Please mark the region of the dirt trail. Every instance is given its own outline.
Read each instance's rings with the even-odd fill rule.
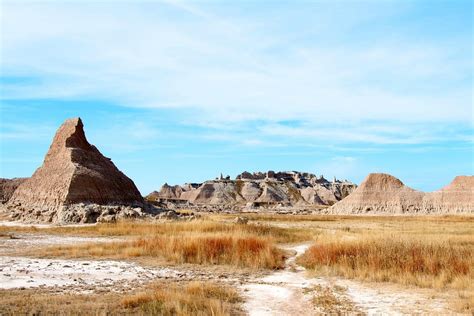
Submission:
[[[243,308],[251,315],[308,315],[344,312],[373,315],[400,315],[417,313],[418,314],[454,314],[446,306],[445,299],[437,298],[431,298],[420,290],[406,289],[399,286],[374,283],[365,283],[337,278],[314,278],[308,277],[305,268],[295,263],[296,257],[304,253],[310,245],[308,243],[284,248],[293,252],[292,256],[287,259],[285,269],[271,274],[265,277],[256,279],[241,286],[246,300]],[[324,293],[333,299],[332,306],[319,305],[312,302],[314,298]]]

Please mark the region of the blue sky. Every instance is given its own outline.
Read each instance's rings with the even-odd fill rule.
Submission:
[[[41,163],[57,127],[68,117],[82,116],[89,141],[94,144],[137,184],[144,195],[166,183],[199,182],[223,173],[233,176],[243,171],[298,170],[345,178],[358,183],[370,172],[385,172],[393,174],[412,187],[427,191],[445,186],[456,174],[474,174],[473,123],[473,9],[471,1],[183,1],[5,1],[1,1],[0,100],[0,177],[30,176]]]

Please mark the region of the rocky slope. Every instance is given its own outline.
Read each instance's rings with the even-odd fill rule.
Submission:
[[[467,212],[474,213],[474,176],[457,176],[449,185],[441,189],[441,190],[426,194],[423,200],[423,208],[426,212],[433,213],[463,213]]]
[[[312,174],[293,171],[289,172],[277,172],[269,171],[265,173],[251,173],[245,172],[239,175],[233,181],[228,177],[208,181],[198,184],[190,184],[170,186],[166,183],[161,189],[150,194],[146,199],[172,203],[184,202],[195,205],[230,205],[242,207],[261,207],[270,208],[278,206],[324,206],[333,204],[350,194],[356,187],[352,182],[337,180],[329,181],[322,177],[318,177]]]
[[[405,214],[456,213],[474,213],[474,176],[460,176],[455,178],[451,184],[439,191],[428,193],[417,191],[404,185],[400,180],[388,174],[378,173],[373,173],[368,175],[358,188],[345,199],[337,203],[325,211],[329,213],[338,214]]]
[[[58,130],[47,153],[42,166],[37,169],[32,177],[21,183],[14,192],[6,205],[13,218],[34,221],[61,222],[92,222],[121,215],[126,216],[136,216],[141,215],[144,201],[134,183],[116,167],[110,159],[103,156],[98,149],[87,141],[83,128],[83,124],[80,118],[73,118],[65,121]]]
[[[0,203],[5,203],[10,199],[14,192],[20,184],[24,182],[28,178],[16,178],[10,179],[0,178]]]

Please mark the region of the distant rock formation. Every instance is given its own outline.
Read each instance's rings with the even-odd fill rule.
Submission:
[[[10,199],[14,192],[20,184],[24,182],[28,178],[16,178],[10,179],[0,178],[0,203],[5,203]]]
[[[430,213],[462,213],[469,212],[474,213],[474,176],[456,176],[449,185],[441,189],[441,190],[426,194],[423,200],[423,209]]]
[[[12,216],[16,219],[20,219],[55,222],[79,222],[83,221],[92,222],[100,219],[101,215],[113,215],[123,210],[131,214],[138,211],[126,210],[116,206],[127,206],[134,207],[143,206],[143,199],[134,183],[115,166],[110,159],[103,156],[98,149],[87,141],[83,128],[83,124],[80,118],[67,119],[57,131],[52,143],[41,167],[36,170],[32,177],[20,184],[7,203],[7,208],[13,212]],[[77,205],[90,205],[86,209]],[[108,210],[106,206],[111,206],[113,210]]]
[[[265,173],[260,172],[254,173],[244,172],[237,176],[235,180],[229,180],[229,177],[222,177],[199,184],[186,184],[182,186],[170,186],[166,184],[158,191],[153,192],[146,198],[150,200],[155,200],[177,202],[186,202],[198,205],[236,205],[257,207],[290,206],[307,206],[316,205],[325,206],[333,204],[350,194],[357,187],[352,182],[335,180],[331,182],[322,177],[318,177],[313,174],[293,171],[289,172],[277,172],[269,171]]]
[[[373,173],[368,175],[358,188],[345,199],[337,203],[327,210],[328,213],[339,214],[417,214],[444,213],[474,213],[474,207],[473,198],[474,196],[474,176],[462,176],[456,177],[450,185],[436,192],[428,193],[417,191],[404,185],[400,180],[388,174],[378,173]]]

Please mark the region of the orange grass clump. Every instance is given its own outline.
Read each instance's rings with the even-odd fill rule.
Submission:
[[[430,242],[426,241],[379,239],[381,240],[353,241],[337,241],[312,245],[298,260],[301,264],[308,268],[319,270],[325,269],[347,277],[356,277],[380,281],[393,281],[401,283],[440,288],[446,286],[462,289],[466,284],[465,280],[472,279],[474,262],[474,253],[473,248],[441,242]]]
[[[50,257],[73,257],[80,258],[95,257],[123,259],[137,257],[143,257],[162,258],[174,263],[184,263],[229,265],[241,267],[277,269],[283,267],[285,258],[284,252],[276,247],[272,238],[243,235],[222,235],[218,234],[211,236],[158,236],[138,239],[134,241],[107,243],[97,243],[81,245],[54,247],[38,250],[36,255]]]

